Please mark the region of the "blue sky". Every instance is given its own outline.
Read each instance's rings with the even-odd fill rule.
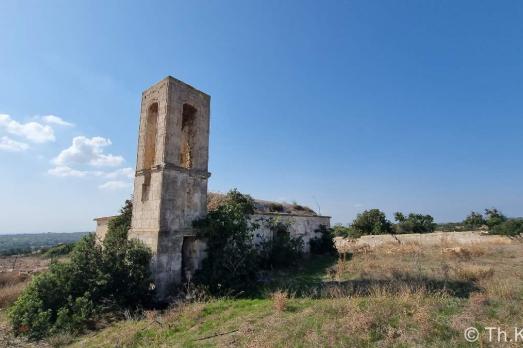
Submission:
[[[517,1],[204,1],[0,1],[0,154],[1,168],[0,233],[94,230],[93,217],[114,214],[132,191],[130,176],[135,166],[140,96],[143,89],[170,74],[212,95],[209,190],[224,192],[235,187],[258,198],[299,202],[332,216],[334,222],[348,223],[362,210],[377,207],[391,216],[394,211],[430,213],[439,221],[461,220],[470,211],[495,206],[511,216],[523,216],[523,135],[523,2]]]

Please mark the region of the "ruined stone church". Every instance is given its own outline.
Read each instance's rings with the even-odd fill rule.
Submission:
[[[220,195],[207,193],[209,174],[208,169],[210,114],[210,96],[181,81],[169,76],[152,86],[142,93],[136,169],[134,184],[132,223],[129,237],[141,240],[153,250],[153,257],[151,266],[158,295],[161,299],[167,295],[171,287],[187,279],[200,265],[205,255],[205,242],[197,239],[191,223],[207,214],[208,206],[219,200]],[[321,225],[330,226],[330,217],[317,215],[312,209],[298,205],[256,200],[256,212],[252,219],[275,218],[288,223],[290,234],[294,236],[302,236],[304,243],[304,252],[309,253],[309,239],[316,237],[316,231]],[[99,239],[103,239],[107,230],[107,224],[111,217],[96,218],[96,234]],[[255,233],[258,238],[271,238],[271,231],[262,224]]]

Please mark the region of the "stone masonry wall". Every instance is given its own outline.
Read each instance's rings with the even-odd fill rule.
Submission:
[[[342,250],[366,247],[372,248],[388,244],[411,243],[416,243],[423,246],[434,247],[449,244],[461,244],[463,245],[487,242],[496,243],[511,243],[511,239],[505,236],[489,235],[481,231],[465,231],[463,232],[438,232],[422,234],[418,234],[378,235],[371,235],[363,236],[357,239],[350,239],[339,237],[335,237],[335,242],[338,249]]]

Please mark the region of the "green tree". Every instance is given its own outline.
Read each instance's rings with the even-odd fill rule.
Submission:
[[[194,226],[198,229],[198,237],[205,240],[207,244],[207,256],[202,263],[202,268],[195,275],[195,282],[205,284],[213,294],[223,294],[238,293],[251,288],[255,282],[258,265],[258,256],[253,240],[253,232],[258,226],[249,220],[254,211],[254,200],[248,195],[244,195],[236,190],[228,192],[223,202],[214,210],[209,212],[205,218],[194,222]]]
[[[395,220],[396,221],[400,223],[405,221],[406,219],[406,218],[403,213],[399,212],[397,212],[394,214]]]
[[[482,214],[477,212],[472,211],[465,219],[462,224],[468,229],[476,229],[482,226],[487,224],[487,223]]]
[[[127,240],[128,232],[131,228],[132,212],[132,200],[129,199],[125,201],[123,206],[120,210],[120,214],[112,218],[108,223],[108,232],[104,240],[104,244],[109,244],[114,245],[120,242],[120,241]]]
[[[492,209],[485,209],[485,211],[486,223],[489,228],[490,229],[497,225],[499,225],[506,221],[507,221],[507,217],[501,213],[498,209],[494,208],[490,208]]]
[[[349,237],[351,234],[351,228],[338,223],[339,224],[335,224],[332,228],[332,233],[335,235],[333,236],[344,237]]]
[[[127,239],[127,234],[123,232],[130,222],[130,215],[124,216],[128,209],[124,207],[116,223],[111,224],[102,247],[92,234],[85,237],[77,243],[73,250],[69,261],[63,263],[53,262],[48,271],[35,277],[10,309],[9,316],[15,333],[26,335],[32,338],[41,338],[50,334],[65,332],[77,333],[88,326],[99,316],[109,313],[119,313],[126,309],[135,310],[149,304],[152,298],[149,266],[151,251],[139,241]]]
[[[411,213],[406,217],[402,212],[395,212],[395,219],[397,223],[395,227],[396,232],[400,234],[405,233],[429,233],[435,230],[436,225],[432,216],[420,214]]]
[[[352,222],[351,228],[353,232],[353,237],[358,237],[364,235],[371,235],[388,234],[393,232],[392,224],[386,217],[385,213],[384,213],[378,209],[371,209],[357,215],[356,219]]]
[[[489,231],[490,234],[504,235],[509,236],[517,236],[523,234],[523,219],[509,219],[505,221],[492,227]]]

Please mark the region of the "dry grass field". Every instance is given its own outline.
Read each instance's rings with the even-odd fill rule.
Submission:
[[[53,344],[70,342],[75,347],[228,347],[232,346],[259,347],[422,347],[480,347],[497,346],[482,331],[481,342],[469,343],[464,339],[463,330],[469,327],[498,326],[504,328],[522,326],[523,294],[523,243],[515,242],[511,244],[442,245],[438,247],[423,248],[417,244],[387,245],[379,248],[341,257],[337,260],[326,258],[311,258],[299,269],[277,275],[258,296],[248,299],[215,299],[202,297],[190,303],[180,303],[167,310],[146,312],[142,317],[132,317],[75,339],[62,337]]]
[[[44,342],[29,342],[13,337],[8,326],[5,311],[26,285],[31,276],[25,272],[0,272],[0,347],[68,346],[79,347],[219,347],[239,346],[244,347],[342,347],[496,347],[500,344],[489,342],[486,332],[482,332],[481,342],[469,343],[463,338],[463,330],[472,326],[479,328],[490,326],[505,328],[522,327],[523,293],[523,243],[516,241],[511,244],[497,243],[486,243],[464,246],[445,243],[437,247],[423,247],[416,243],[384,245],[374,249],[365,248],[338,258],[314,257],[306,261],[297,269],[272,275],[272,281],[264,286],[257,295],[247,299],[223,298],[212,298],[195,291],[193,301],[175,304],[167,310],[146,312],[140,316],[129,315],[127,320],[101,324],[101,329],[78,337],[65,335],[51,338]],[[19,264],[41,265],[30,258]]]
[[[41,271],[47,269],[50,259],[42,257],[38,255],[26,255],[20,256],[14,255],[12,256],[0,256],[0,273],[5,272],[16,272],[29,273]]]

